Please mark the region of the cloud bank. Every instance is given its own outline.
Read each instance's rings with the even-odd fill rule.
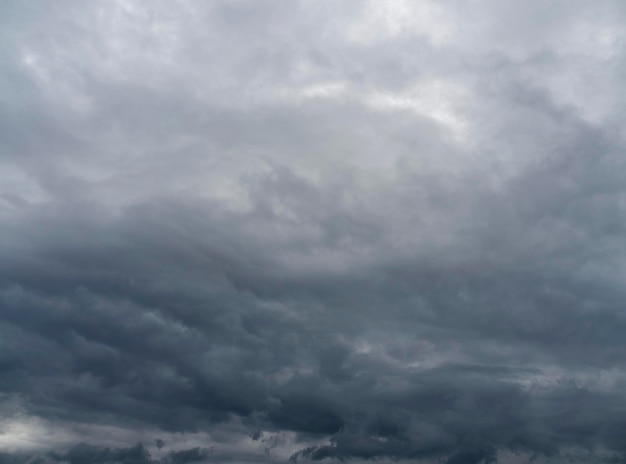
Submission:
[[[403,1],[90,1],[4,2],[0,5],[0,445],[2,463],[139,464],[157,463],[381,460],[459,464],[537,462],[620,462],[626,458],[626,352],[625,271],[626,200],[623,73],[626,10],[620,1]]]

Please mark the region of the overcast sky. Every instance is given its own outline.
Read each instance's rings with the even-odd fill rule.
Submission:
[[[622,1],[384,0],[142,0],[0,1],[0,464],[147,464],[386,461],[463,464],[626,461],[626,75],[626,6]]]

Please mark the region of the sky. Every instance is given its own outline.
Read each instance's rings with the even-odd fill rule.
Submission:
[[[383,0],[57,0],[3,0],[0,11],[0,464],[146,464],[311,462],[481,464],[626,463],[626,97],[626,5],[621,1]]]

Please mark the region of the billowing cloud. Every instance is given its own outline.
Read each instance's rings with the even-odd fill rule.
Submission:
[[[622,83],[626,10],[619,2],[378,1],[63,1],[57,3],[4,1],[0,7],[0,353],[0,463],[126,464],[365,460],[464,463],[624,460],[625,455],[626,397],[624,284],[626,213]]]

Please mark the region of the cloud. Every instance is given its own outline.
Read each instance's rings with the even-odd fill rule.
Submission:
[[[624,8],[617,2],[526,2],[513,5],[495,1],[463,2],[274,1],[123,1],[82,3],[69,0],[54,4],[6,2],[0,6],[0,124],[0,416],[0,462],[165,463],[289,460],[404,460],[457,463],[622,459],[626,377],[623,310],[624,238],[623,36]]]

